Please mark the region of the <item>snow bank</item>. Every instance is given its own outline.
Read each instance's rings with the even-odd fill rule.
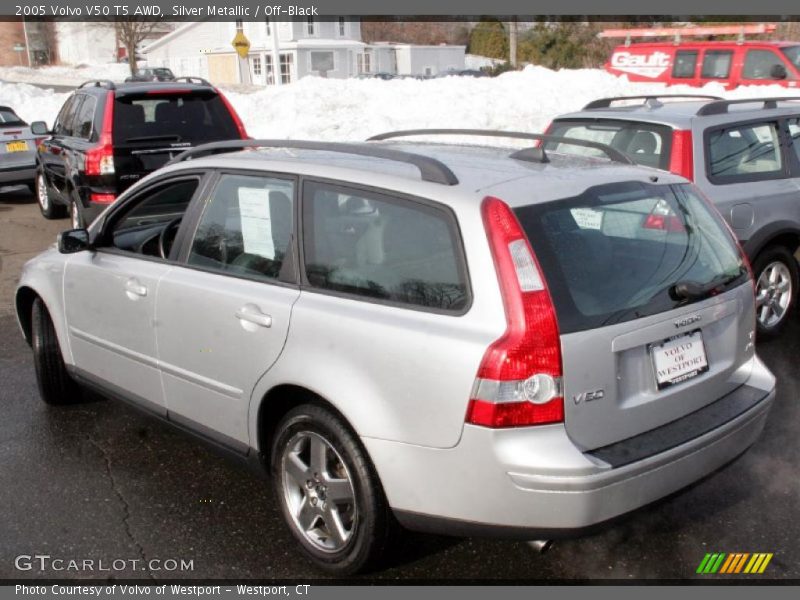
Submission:
[[[0,80],[12,82],[23,82],[40,83],[54,85],[77,85],[91,79],[108,79],[121,81],[130,74],[129,65],[121,63],[97,63],[78,66],[48,66],[32,68],[18,66],[0,67]]]
[[[556,71],[531,66],[520,72],[510,72],[495,78],[450,77],[430,80],[328,79],[309,77],[290,85],[260,89],[250,94],[227,90],[226,94],[242,118],[250,135],[257,137],[334,140],[362,140],[371,135],[390,130],[433,127],[444,128],[486,128],[506,130],[540,131],[558,114],[579,109],[591,100],[602,97],[656,93],[700,93],[732,97],[796,95],[795,91],[777,86],[750,86],[728,92],[719,84],[710,84],[701,89],[684,86],[667,87],[662,84],[631,83],[624,77],[617,77],[597,69],[567,70]],[[0,83],[0,104],[12,105],[25,120],[45,120],[51,125],[66,95],[23,84]],[[88,78],[83,73],[78,79]]]

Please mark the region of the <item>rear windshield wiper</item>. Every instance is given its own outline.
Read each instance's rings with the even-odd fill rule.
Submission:
[[[717,277],[706,283],[700,283],[688,280],[679,282],[673,285],[669,290],[670,297],[674,300],[695,300],[704,298],[733,282],[741,276],[742,270],[733,275],[725,275]]]
[[[124,142],[133,142],[156,141],[168,141],[166,140],[182,141],[182,136],[175,134],[166,134],[164,135],[145,136],[126,138]]]

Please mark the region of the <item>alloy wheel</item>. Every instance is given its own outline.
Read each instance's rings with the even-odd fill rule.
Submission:
[[[50,202],[45,177],[43,173],[39,173],[37,177],[37,198],[41,208],[43,212],[48,211]]]
[[[286,446],[281,459],[281,464],[284,501],[294,525],[308,543],[318,550],[331,553],[339,551],[346,547],[355,532],[358,518],[354,487],[347,467],[339,454],[330,442],[316,432],[300,431],[294,435]]]
[[[762,271],[758,278],[756,285],[756,308],[758,320],[762,327],[768,329],[776,326],[785,316],[790,304],[793,292],[791,274],[787,266],[778,260],[767,265]]]

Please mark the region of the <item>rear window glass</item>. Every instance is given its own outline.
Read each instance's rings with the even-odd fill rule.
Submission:
[[[121,96],[115,101],[113,134],[115,144],[125,143],[182,142],[199,143],[238,138],[239,134],[233,119],[218,95],[214,94],[159,94],[143,96]]]
[[[670,127],[632,121],[598,120],[576,120],[572,121],[555,121],[548,134],[564,137],[571,137],[605,144],[622,152],[638,164],[664,169],[668,169],[671,144],[671,131]],[[597,157],[608,158],[603,152],[597,149],[574,146],[564,143],[549,142],[545,146],[546,150]]]
[[[530,205],[515,211],[533,246],[554,300],[560,329],[564,333],[588,330],[664,312],[724,291],[742,283],[746,278],[746,269],[730,235],[718,216],[712,212],[690,185],[662,186],[633,182],[592,187],[579,196],[551,203]],[[703,292],[687,297],[674,289],[677,283],[694,283],[693,290]]]
[[[8,108],[4,107],[0,107],[0,126],[12,125],[13,126],[22,126],[26,125],[25,121],[24,121],[12,110]]]
[[[707,135],[709,169],[709,179],[714,183],[737,182],[756,179],[773,178],[782,174],[783,168],[777,123],[756,123],[747,125],[715,130]]]

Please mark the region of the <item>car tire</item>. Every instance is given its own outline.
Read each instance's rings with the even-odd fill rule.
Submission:
[[[35,185],[37,201],[42,215],[47,219],[56,219],[66,217],[66,208],[65,206],[54,203],[44,173],[41,169],[37,171],[36,185]]]
[[[271,472],[276,498],[285,522],[307,557],[320,569],[341,575],[350,574],[374,568],[383,558],[399,528],[389,507],[374,468],[358,438],[336,414],[320,405],[304,404],[293,409],[283,418],[277,428],[271,450]]]
[[[752,264],[756,287],[756,311],[757,333],[760,338],[771,338],[777,336],[785,327],[795,303],[798,287],[798,264],[792,253],[786,248],[782,246],[772,246],[763,250],[755,259]]]
[[[67,372],[51,317],[44,303],[40,298],[36,298],[33,303],[31,315],[32,321],[31,343],[34,357],[34,364],[38,387],[41,399],[47,404],[58,405],[74,403],[81,399],[81,391],[78,385]]]

